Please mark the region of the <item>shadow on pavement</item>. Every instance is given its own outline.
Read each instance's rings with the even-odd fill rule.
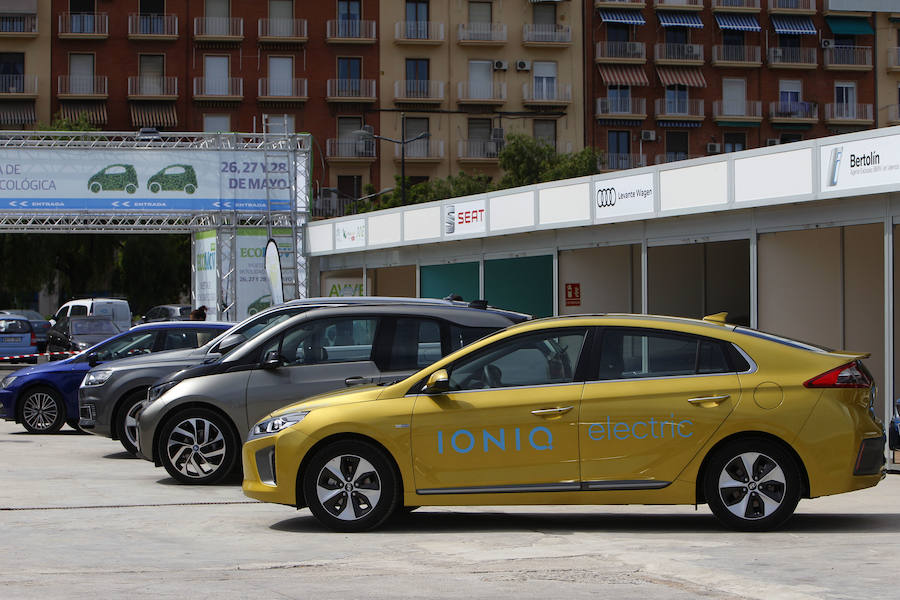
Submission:
[[[140,458],[126,451],[119,452],[105,455],[104,454],[103,458],[110,459],[132,459],[136,460]]]
[[[242,474],[236,473],[228,476],[216,483],[212,484],[201,484],[196,487],[215,487],[241,485],[243,479]],[[177,481],[171,477],[164,477],[164,478],[157,480],[156,483],[169,486],[190,486],[194,484],[184,484]]]

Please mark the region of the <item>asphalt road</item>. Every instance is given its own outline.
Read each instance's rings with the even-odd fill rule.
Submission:
[[[0,538],[3,542],[0,598],[307,598],[316,595],[333,598],[595,598],[600,596],[629,599],[666,598],[897,598],[896,564],[900,553],[900,475],[891,475],[875,489],[803,502],[783,532],[745,535],[723,530],[705,507],[506,507],[421,509],[376,532],[352,535],[327,532],[304,510],[256,503],[243,496],[237,480],[210,487],[181,486],[147,462],[125,455],[118,443],[66,429],[50,437],[29,435],[20,426],[0,421]]]

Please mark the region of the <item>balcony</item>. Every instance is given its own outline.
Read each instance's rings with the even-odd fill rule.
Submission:
[[[522,89],[523,98],[522,102],[524,106],[537,108],[542,107],[563,107],[569,105],[572,100],[571,84],[565,84],[554,81],[544,81],[538,80],[531,83],[524,83]]]
[[[566,47],[571,45],[572,40],[571,27],[557,24],[525,24],[523,27],[523,45],[529,47]]]
[[[171,76],[128,76],[128,100],[175,100],[178,96],[178,81],[177,77]]]
[[[403,21],[395,23],[395,27],[394,40],[396,44],[404,44],[435,45],[443,43],[445,39],[444,23],[420,21]]]
[[[647,166],[647,154],[615,153],[604,153],[600,161],[599,169],[603,171],[608,171],[621,170],[644,167]]]
[[[38,75],[0,75],[0,98],[9,99],[23,99],[36,98],[38,95]]]
[[[428,138],[413,141],[405,144],[405,157],[402,159],[407,163],[436,163],[445,160],[445,152],[444,141]],[[398,162],[401,161],[401,144],[394,144],[394,160]]]
[[[595,107],[595,117],[605,119],[642,120],[646,118],[646,98],[596,98]]]
[[[758,123],[762,121],[762,102],[749,100],[716,100],[713,104],[713,116],[715,121],[720,122],[749,123]]]
[[[594,7],[596,8],[643,9],[646,5],[646,0],[594,0]]]
[[[655,157],[655,164],[659,165],[669,163],[693,159],[702,157],[699,155],[695,155],[684,152],[668,152],[663,154],[657,154]]]
[[[258,39],[261,44],[302,44],[308,42],[308,25],[306,19],[276,19],[262,18],[258,20]]]
[[[870,126],[874,123],[873,114],[873,104],[839,103],[827,103],[825,107],[825,121],[827,125],[847,125]]]
[[[760,12],[760,0],[712,0],[712,8],[713,12]]]
[[[65,12],[58,15],[59,39],[104,39],[108,38],[108,13],[73,13]]]
[[[702,44],[685,44],[657,43],[655,46],[655,60],[658,65],[684,65],[699,66],[704,64],[704,49]]]
[[[148,40],[169,41],[178,39],[178,20],[177,15],[171,14],[130,14],[128,17],[128,38],[132,40]]]
[[[812,15],[816,13],[816,0],[768,0],[768,12],[772,13],[789,14],[801,14]]]
[[[507,41],[507,25],[502,23],[463,23],[458,25],[458,44],[463,45],[497,46],[504,45]]]
[[[243,22],[243,18],[221,17],[195,17],[194,22],[193,40],[197,42],[239,43],[244,39]]]
[[[506,83],[488,83],[466,82],[458,82],[457,103],[462,104],[475,105],[479,104],[484,105],[501,105],[505,103],[507,98],[507,92]]]
[[[77,76],[59,75],[58,82],[57,96],[61,99],[106,99],[108,96],[108,78],[105,76]]]
[[[872,56],[872,48],[865,46],[838,46],[830,48],[823,49],[823,59],[824,65],[827,70],[847,70],[864,71],[873,69]]]
[[[811,69],[817,68],[817,49],[813,47],[797,48],[799,47],[771,47],[768,53],[768,64],[770,68]]]
[[[327,89],[326,102],[357,102],[372,103],[376,102],[376,81],[371,79],[329,79],[327,82]]]
[[[680,120],[699,121],[705,119],[704,100],[700,99],[666,99],[660,98],[655,100],[655,117],[660,120]]]
[[[198,101],[233,102],[238,102],[243,100],[243,79],[235,77],[217,78],[195,77],[193,81],[193,100]]]
[[[595,62],[600,63],[641,64],[646,63],[646,47],[644,43],[640,42],[627,42],[601,41],[596,43]]]
[[[459,162],[478,163],[498,163],[499,159],[499,154],[503,146],[503,140],[466,139],[458,141],[458,150],[457,157]]]
[[[900,104],[895,104],[887,106],[887,125],[896,125],[900,124]]]
[[[36,14],[14,15],[6,14],[8,15],[0,15],[0,38],[12,37],[15,38],[25,38],[36,37],[38,34],[38,20]]]
[[[658,9],[671,10],[678,10],[701,11],[703,8],[703,0],[654,0],[654,7]]]
[[[326,159],[330,162],[370,163],[375,161],[376,157],[376,145],[375,140],[366,140],[358,139],[355,136],[346,138],[332,138],[326,140]]]
[[[278,79],[280,78],[260,78],[258,81],[258,90],[257,101],[262,102],[301,103],[308,101],[308,80],[304,78]]]
[[[714,45],[713,48],[712,65],[722,67],[740,67],[753,68],[761,66],[761,47],[759,46]]]
[[[372,20],[328,20],[326,24],[326,43],[333,44],[372,44],[376,42],[376,21]]]
[[[394,82],[394,103],[439,104],[445,99],[444,86],[444,81],[418,80],[399,80]]]
[[[818,107],[817,103],[799,101],[795,102],[783,101],[770,102],[768,118],[773,123],[791,123],[808,124],[817,123],[819,119],[818,114]]]

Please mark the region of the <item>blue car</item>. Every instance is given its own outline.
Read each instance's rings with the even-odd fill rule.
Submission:
[[[68,359],[23,368],[5,377],[0,383],[0,418],[21,423],[30,433],[55,433],[66,423],[77,430],[78,416],[78,388],[86,373],[97,364],[146,353],[200,347],[232,326],[232,322],[192,321],[188,322],[164,322],[140,325],[104,341]],[[29,320],[22,318],[27,326]]]
[[[37,352],[36,337],[30,322],[25,316],[12,314],[1,314],[0,319],[0,359],[13,356],[31,355]]]
[[[894,414],[888,430],[888,443],[889,447],[893,452],[893,462],[896,464],[900,463],[900,398],[895,403]]]

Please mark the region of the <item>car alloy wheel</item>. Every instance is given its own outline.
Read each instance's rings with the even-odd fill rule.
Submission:
[[[330,515],[341,520],[355,520],[365,517],[378,505],[382,491],[382,484],[378,473],[369,461],[354,455],[340,455],[330,460],[321,470],[317,478],[316,489],[319,502]]]
[[[142,401],[146,398],[146,391],[140,391],[132,394],[125,398],[117,410],[116,422],[114,424],[116,435],[125,450],[130,454],[137,455],[138,451],[137,446],[137,414],[140,410]]]
[[[66,419],[65,409],[57,393],[48,388],[36,388],[26,393],[22,401],[21,412],[21,421],[26,430],[32,433],[54,433],[60,430]]]
[[[224,418],[209,410],[203,409],[190,409],[172,416],[164,426],[159,439],[158,453],[163,465],[171,476],[181,483],[198,484],[209,484],[217,482],[229,474],[235,463],[238,446],[231,428]]]

